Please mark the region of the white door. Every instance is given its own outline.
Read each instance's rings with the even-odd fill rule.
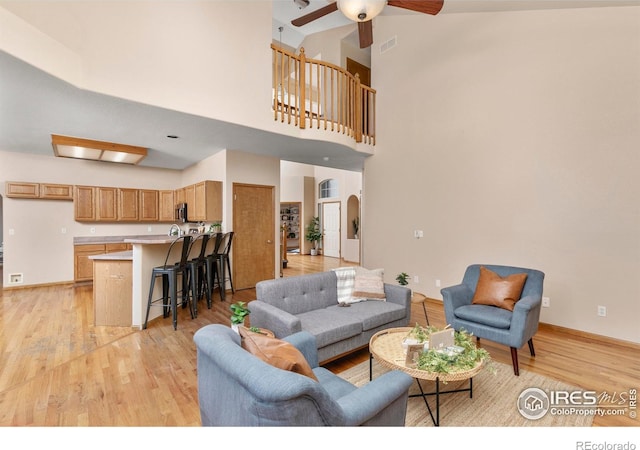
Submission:
[[[340,257],[340,244],[341,240],[340,225],[341,219],[340,206],[340,202],[329,202],[323,203],[322,216],[323,237],[322,246],[323,255],[331,257]]]

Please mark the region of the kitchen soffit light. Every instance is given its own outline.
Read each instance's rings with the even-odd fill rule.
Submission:
[[[387,3],[387,0],[337,0],[337,7],[346,17],[354,21],[359,22],[369,21],[381,13]]]
[[[131,164],[137,164],[147,156],[147,149],[142,147],[71,137],[56,135],[51,135],[53,148],[55,156],[62,157]]]

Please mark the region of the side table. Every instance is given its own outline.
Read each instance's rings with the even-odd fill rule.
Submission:
[[[411,302],[414,303],[421,303],[422,305],[425,316],[426,321],[426,325],[429,326],[429,321],[425,304],[427,297],[423,294],[417,292],[413,292],[413,294],[411,298]]]

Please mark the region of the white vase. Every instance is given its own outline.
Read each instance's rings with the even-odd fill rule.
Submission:
[[[244,321],[242,323],[238,324],[236,324],[232,323],[231,326],[232,330],[236,332],[237,333],[239,333],[238,326],[244,326]]]
[[[311,256],[316,256],[317,254],[317,249],[313,248],[310,251]]]

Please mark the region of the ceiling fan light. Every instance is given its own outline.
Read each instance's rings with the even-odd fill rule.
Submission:
[[[384,0],[337,0],[338,9],[348,18],[356,22],[360,22],[369,21],[381,13],[388,1]]]

